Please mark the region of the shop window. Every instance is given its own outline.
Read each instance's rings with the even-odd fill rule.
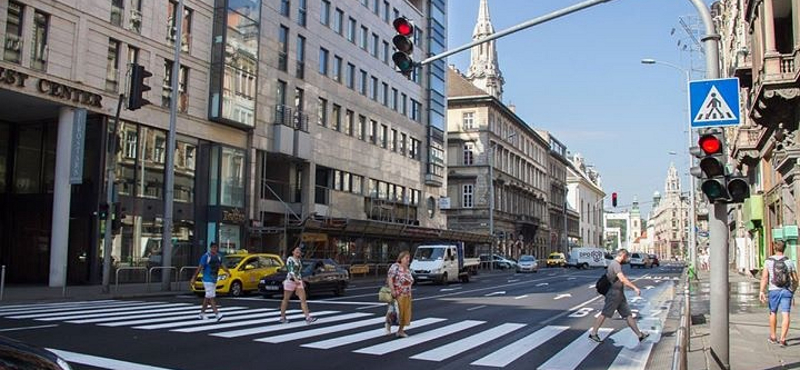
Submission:
[[[22,32],[23,6],[15,2],[9,2],[8,7],[3,60],[19,64],[22,48]]]
[[[19,127],[18,136],[18,141],[16,151],[16,160],[14,168],[14,192],[18,194],[27,194],[38,193],[40,190],[41,150],[41,144],[43,132],[43,127],[40,125],[25,125]]]
[[[220,205],[234,207],[244,207],[244,151],[231,148],[222,148],[222,153],[220,167]]]
[[[193,11],[184,5],[184,10],[181,27],[181,50],[185,52],[189,50],[191,35],[191,28]],[[167,40],[169,45],[174,45],[176,37],[176,31],[177,31],[175,22],[177,15],[178,2],[173,1],[169,1],[168,6],[168,14],[170,15],[167,22],[168,29],[167,30]]]
[[[46,70],[46,66],[48,50],[48,39],[49,15],[48,15],[37,10],[34,14],[33,24],[33,34],[31,52],[31,68],[42,71]]]
[[[166,132],[156,129],[142,126],[140,140],[144,141],[141,145],[144,147],[143,156],[138,165],[142,172],[136,175],[142,177],[136,180],[137,187],[137,196],[144,198],[158,199],[162,199],[164,184],[164,156],[166,149]]]

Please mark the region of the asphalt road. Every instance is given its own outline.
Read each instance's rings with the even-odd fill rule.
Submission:
[[[303,323],[297,300],[292,301],[289,308],[296,311],[291,324],[278,324],[279,301],[258,296],[220,299],[224,314],[222,321],[197,320],[200,300],[192,295],[121,301],[70,302],[59,304],[0,306],[0,334],[55,350],[72,363],[75,369],[185,370],[286,368],[303,369],[468,369],[495,368],[518,369],[645,369],[654,345],[661,345],[661,327],[682,267],[663,266],[651,269],[625,269],[626,274],[643,290],[640,298],[631,291],[625,291],[641,328],[652,335],[641,344],[621,319],[607,320],[601,333],[606,339],[601,345],[588,340],[587,333],[604,302],[594,289],[594,283],[603,270],[541,269],[538,273],[516,274],[512,272],[478,274],[470,283],[442,285],[418,284],[414,289],[413,322],[408,329],[409,338],[400,339],[385,335],[383,327],[384,304],[376,302],[379,282],[356,281],[343,297],[323,296],[311,298],[310,308],[319,321],[310,325]]]

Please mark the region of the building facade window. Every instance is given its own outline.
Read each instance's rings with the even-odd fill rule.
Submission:
[[[49,15],[37,10],[34,11],[33,26],[33,37],[31,41],[31,68],[42,71],[46,70],[48,45],[49,19]]]
[[[179,112],[187,112],[188,108],[188,91],[187,87],[189,70],[188,67],[181,65],[179,69],[178,92],[178,103],[177,108]],[[172,87],[172,77],[173,61],[169,60],[164,60],[164,81],[162,89],[162,107],[168,108],[170,107]]]
[[[327,100],[323,98],[319,98],[318,101],[318,119],[317,121],[318,125],[323,126],[323,127],[327,126],[327,104],[328,104]]]
[[[280,13],[282,16],[289,17],[291,9],[290,3],[290,0],[280,0]]]
[[[320,15],[320,21],[323,25],[328,26],[329,26],[330,22],[330,13],[331,5],[329,1],[327,0],[322,0],[321,2]]]
[[[334,56],[333,60],[332,71],[332,76],[333,80],[337,82],[341,82],[342,78],[342,66],[343,62],[341,57],[339,56]]]
[[[346,86],[350,89],[354,89],[355,81],[354,83],[355,77],[355,65],[351,63],[347,63],[347,68],[345,74],[345,80]]]
[[[331,128],[337,131],[341,131],[342,127],[341,116],[341,106],[337,105],[338,104],[333,104],[332,107],[332,126]]]
[[[374,120],[370,120],[370,125],[368,133],[368,142],[373,144],[377,144],[378,122]]]
[[[355,43],[355,39],[357,30],[357,20],[351,17],[348,20],[347,37],[346,35],[347,40],[351,42],[351,43]]]
[[[23,47],[22,37],[23,11],[23,6],[15,2],[9,2],[8,5],[5,42],[3,59],[6,61],[19,64],[21,61],[21,54]]]
[[[319,73],[326,76],[328,75],[328,66],[329,52],[328,50],[324,48],[320,48],[319,55]]]
[[[111,10],[110,21],[112,25],[117,26],[122,26],[124,10],[124,0],[111,0]]]
[[[475,128],[474,125],[474,112],[464,112],[462,116],[462,126],[464,130],[471,130]]]
[[[288,27],[282,25],[279,27],[278,44],[278,69],[282,71],[286,72],[288,68],[288,37],[289,31]]]
[[[398,133],[396,129],[391,129],[389,136],[389,149],[394,152],[398,151],[397,150],[397,143]]]
[[[474,184],[464,184],[462,188],[462,208],[474,208]]]
[[[360,140],[364,140],[365,138],[365,133],[367,121],[366,117],[362,115],[359,115],[358,119],[358,123],[356,125],[355,130],[355,134],[356,138]]]
[[[474,143],[469,142],[471,143],[465,143],[463,149],[463,165],[467,165],[467,166],[475,164],[474,163],[474,149],[475,151]]]
[[[184,6],[184,10],[181,28],[181,50],[185,52],[189,50],[191,35],[191,28],[193,11],[189,8]],[[177,9],[179,4],[175,1],[170,0],[168,4],[168,12],[169,16],[168,21],[167,40],[170,45],[174,45],[176,37],[176,27],[175,22],[177,15]]]
[[[342,130],[346,135],[351,136],[353,135],[354,117],[354,113],[353,111],[348,109],[345,114],[345,118],[343,122],[343,130]]]
[[[377,59],[379,55],[380,41],[378,34],[372,33],[372,42],[371,55]]]
[[[298,15],[297,24],[301,26],[302,27],[306,27],[307,23],[307,0],[299,0],[298,3]]]
[[[107,91],[118,92],[119,70],[119,56],[120,42],[113,39],[109,39],[108,53],[107,58],[107,64],[106,85],[105,87]]]
[[[364,50],[367,50],[368,46],[368,34],[369,32],[367,27],[365,26],[361,26],[360,28],[359,43],[359,47]]]
[[[382,124],[380,128],[378,140],[381,148],[387,148],[388,129],[388,125]]]
[[[302,36],[298,35],[297,39],[296,52],[296,69],[295,73],[296,77],[300,79],[304,79],[305,63],[305,52],[306,38]]]
[[[369,98],[375,101],[377,101],[378,95],[378,81],[377,77],[373,76],[371,76],[371,82],[369,94]]]
[[[338,34],[343,36],[343,30],[344,14],[342,10],[338,8],[336,8],[334,13],[332,25],[332,29]]]
[[[398,145],[398,150],[401,155],[406,155],[407,140],[407,136],[405,133],[401,133]]]

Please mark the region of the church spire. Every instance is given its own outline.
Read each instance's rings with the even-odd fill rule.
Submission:
[[[471,61],[467,75],[467,80],[496,98],[502,100],[503,87],[504,81],[502,74],[499,68],[497,54],[494,41],[490,41],[471,48]],[[473,33],[473,41],[482,39],[494,34],[494,29],[491,23],[488,4],[488,0],[481,0],[478,14],[478,18]]]

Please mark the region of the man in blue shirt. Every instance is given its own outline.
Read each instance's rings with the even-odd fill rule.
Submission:
[[[205,318],[204,314],[207,306],[210,305],[215,315],[216,321],[220,321],[222,317],[218,310],[215,299],[216,293],[216,285],[220,267],[230,276],[230,271],[222,262],[222,258],[218,253],[218,246],[216,242],[212,242],[209,247],[209,251],[202,256],[199,261],[198,267],[190,281],[195,281],[202,270],[203,274],[202,279],[205,292],[205,296],[202,304],[201,311],[198,317],[201,320]]]

